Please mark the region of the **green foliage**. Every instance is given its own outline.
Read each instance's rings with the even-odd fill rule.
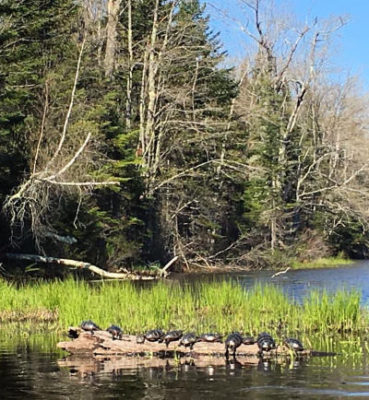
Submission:
[[[174,329],[181,329],[198,332],[217,331],[225,334],[233,330],[238,330],[255,335],[261,331],[268,330],[277,335],[283,334],[310,333],[318,331],[322,334],[338,332],[365,332],[368,321],[368,312],[360,307],[360,293],[340,291],[333,295],[317,292],[313,292],[300,304],[290,300],[278,289],[271,285],[257,285],[247,290],[236,284],[225,282],[199,284],[192,287],[161,283],[140,288],[130,283],[113,282],[101,283],[94,286],[84,282],[69,279],[63,282],[29,284],[17,288],[1,280],[0,318],[6,320],[9,315],[7,311],[12,311],[12,315],[33,316],[32,312],[43,310],[57,316],[58,326],[64,329],[71,325],[78,325],[83,320],[90,318],[103,327],[115,323],[121,325],[126,333],[138,333],[151,328]]]
[[[332,178],[329,174],[328,145],[322,143],[323,129],[313,116],[317,110],[304,109],[293,129],[288,130],[297,96],[291,82],[276,83],[277,68],[261,47],[252,63],[253,69],[240,84],[232,77],[233,71],[224,67],[225,55],[217,34],[209,30],[209,20],[200,1],[159,1],[158,32],[152,55],[154,59],[155,113],[148,109],[148,62],[155,6],[155,0],[132,2],[133,65],[129,65],[127,12],[120,12],[116,40],[116,68],[112,77],[106,78],[104,68],[106,41],[97,31],[97,24],[103,31],[107,22],[105,14],[91,25],[81,2],[31,0],[18,1],[2,0],[0,7],[0,204],[26,179],[31,179],[40,132],[44,132],[36,172],[46,166],[59,141],[70,102],[77,62],[82,40],[86,41],[64,148],[59,163],[69,161],[72,151],[89,132],[92,137],[80,167],[72,167],[67,171],[72,175],[82,168],[88,176],[101,181],[116,180],[120,185],[93,187],[85,199],[72,187],[61,195],[54,189],[47,190],[44,223],[52,232],[77,238],[77,244],[67,245],[51,240],[46,231],[41,244],[49,255],[74,257],[112,268],[130,267],[155,260],[166,262],[173,254],[179,254],[190,263],[238,261],[246,254],[261,254],[259,265],[270,262],[282,264],[304,251],[305,232],[315,231],[332,254],[343,251],[353,258],[368,254],[368,237],[362,215],[334,210],[318,189]],[[23,249],[31,252],[38,242],[32,236],[31,223],[26,206],[23,220],[18,226]],[[5,218],[1,215],[0,245],[8,246],[10,233]],[[297,195],[298,182],[307,173],[302,185],[316,194],[307,201]],[[144,146],[142,137],[148,115],[155,121]],[[320,174],[311,167],[319,159]],[[169,12],[174,4],[172,22],[169,26]],[[151,145],[152,153],[142,149]],[[345,223],[335,225],[338,218]],[[242,102],[244,108],[234,106]]]
[[[30,158],[29,150],[30,132],[39,129],[41,108],[40,101],[42,97],[43,87],[48,75],[74,48],[70,41],[78,9],[73,1],[57,1],[53,2],[37,1],[27,1],[17,2],[5,0],[0,3],[0,20],[4,22],[0,36],[0,131],[0,201],[23,179],[24,171],[29,168]]]

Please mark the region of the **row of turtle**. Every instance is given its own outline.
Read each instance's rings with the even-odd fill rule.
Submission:
[[[193,333],[185,333],[181,330],[173,330],[166,333],[159,329],[155,329],[136,336],[136,343],[141,344],[146,341],[153,342],[165,343],[166,347],[172,342],[179,341],[179,346],[189,347],[192,352],[195,343],[202,342],[216,342],[223,343],[223,336],[216,333],[208,333],[198,336]],[[260,333],[256,338],[248,336],[243,336],[238,332],[233,332],[227,336],[224,342],[225,346],[225,353],[227,357],[230,353],[235,355],[237,349],[241,344],[248,345],[252,345],[256,343],[260,352],[273,350],[277,347],[274,339],[269,333],[265,332]],[[302,344],[298,339],[291,338],[287,338],[282,342],[288,349],[298,352],[305,350]],[[121,340],[123,336],[123,331],[118,325],[111,325],[107,330],[112,336],[112,340]],[[101,330],[93,321],[90,320],[81,322],[81,328],[85,331],[89,331],[92,335],[94,331]]]

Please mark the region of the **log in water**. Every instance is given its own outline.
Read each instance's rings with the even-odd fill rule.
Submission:
[[[151,342],[137,343],[135,335],[123,335],[122,340],[113,340],[111,335],[106,331],[96,331],[92,334],[73,327],[69,329],[69,334],[75,338],[71,341],[67,341],[58,343],[58,347],[72,354],[89,354],[94,356],[123,355],[158,354],[168,353],[168,355],[175,353],[180,356],[190,353],[193,357],[210,355],[211,356],[224,356],[225,352],[225,347],[224,343],[219,343],[199,342],[195,344],[192,351],[188,348],[179,345],[179,342],[171,342],[167,348],[165,343]],[[243,356],[254,357],[260,354],[257,344],[249,345],[242,344],[236,351],[236,357]],[[291,351],[282,344],[275,349],[267,352],[263,352],[263,358],[291,355]],[[304,356],[315,355],[310,349],[298,352],[298,356]]]

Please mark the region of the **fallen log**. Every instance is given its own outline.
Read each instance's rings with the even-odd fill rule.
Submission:
[[[149,354],[164,355],[170,355],[175,354],[181,357],[189,354],[193,357],[208,356],[224,356],[225,352],[225,347],[224,343],[219,343],[199,342],[195,344],[193,350],[179,346],[179,342],[171,342],[167,348],[164,343],[152,342],[137,343],[135,335],[123,335],[122,340],[113,340],[111,335],[106,331],[96,331],[92,334],[88,332],[83,331],[79,328],[73,327],[69,329],[69,336],[75,338],[71,341],[58,342],[57,346],[62,349],[74,355],[104,356],[121,355],[145,355]],[[236,357],[258,357],[260,352],[257,345],[243,345],[236,350]],[[274,358],[280,356],[287,356],[291,355],[291,351],[282,345],[268,352],[263,352],[263,358]],[[304,350],[293,356],[303,357],[312,355],[311,350]]]
[[[118,273],[110,272],[96,266],[87,262],[79,261],[75,260],[43,256],[31,254],[5,253],[5,257],[9,259],[16,260],[20,260],[37,262],[41,263],[56,264],[69,267],[81,269],[87,269],[96,274],[104,278],[116,279],[137,280],[153,280],[158,278],[155,276],[148,276],[131,273],[130,272]]]

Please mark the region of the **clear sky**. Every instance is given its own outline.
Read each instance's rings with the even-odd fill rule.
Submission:
[[[347,24],[336,34],[337,37],[334,42],[334,50],[332,56],[332,62],[342,70],[341,74],[359,75],[360,79],[363,83],[363,89],[369,90],[369,0],[275,0],[276,6],[285,7],[291,10],[299,20],[304,21],[307,19],[311,21],[316,17],[323,19],[333,16],[347,16],[349,20]],[[219,31],[221,34],[220,38],[231,57],[241,57],[245,50],[245,44],[243,39],[243,35],[240,31],[239,27],[235,21],[243,17],[240,12],[240,4],[239,0],[206,0],[202,1],[208,4],[207,11],[211,18],[211,26],[215,31]],[[230,19],[224,18],[217,9],[223,9],[230,15]]]

